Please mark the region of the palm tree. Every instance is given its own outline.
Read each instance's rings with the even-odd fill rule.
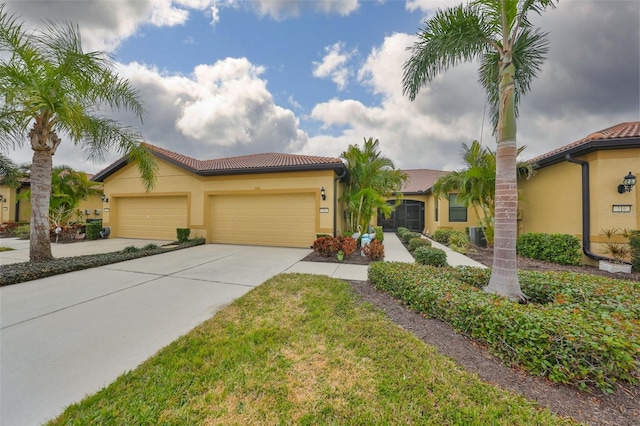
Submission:
[[[18,187],[20,184],[20,171],[13,161],[4,155],[0,154],[0,182],[5,185],[9,187]]]
[[[476,140],[469,146],[463,142],[463,153],[462,157],[466,165],[465,169],[454,171],[440,177],[433,186],[433,192],[436,197],[453,192],[458,192],[457,199],[468,207],[472,206],[476,211],[476,215],[480,218],[480,223],[484,230],[487,243],[491,246],[494,241],[495,197],[496,163],[496,153],[488,148],[483,146]],[[523,161],[518,161],[516,168],[518,177],[525,177],[529,178],[534,175],[534,168],[530,163]],[[525,150],[527,146],[521,146],[517,151],[518,156]],[[482,214],[477,214],[479,209]]]
[[[393,212],[394,206],[387,205],[386,199],[391,196],[396,196],[396,204],[402,200],[402,188],[408,177],[405,173],[395,168],[391,160],[382,156],[379,150],[379,140],[365,139],[362,150],[358,145],[350,145],[347,151],[343,152],[341,156],[346,162],[346,166],[348,173],[348,179],[347,186],[341,200],[345,205],[347,217],[347,227],[353,232],[360,226],[363,232],[367,231],[370,222],[375,212],[379,210],[387,217]]]
[[[450,67],[466,61],[480,60],[479,81],[487,93],[495,133],[497,133],[494,261],[490,281],[485,291],[500,294],[515,300],[526,299],[520,288],[517,272],[515,243],[517,235],[517,206],[518,200],[516,170],[516,119],[520,97],[528,91],[532,81],[540,70],[548,49],[547,34],[533,28],[527,16],[531,11],[540,14],[548,7],[555,7],[555,0],[475,0],[468,4],[441,10],[425,22],[425,27],[418,32],[418,40],[412,48],[412,57],[404,64],[403,93],[414,100],[420,89]]]
[[[52,258],[50,242],[48,217],[52,174],[52,158],[63,137],[67,138],[90,159],[101,159],[111,148],[127,155],[131,161],[137,161],[145,186],[148,190],[153,186],[156,167],[155,159],[147,147],[143,144],[139,133],[101,115],[101,110],[130,110],[142,121],[143,107],[135,90],[115,73],[111,58],[103,52],[83,53],[78,25],[68,23],[61,26],[50,22],[43,30],[27,31],[15,15],[7,11],[5,5],[0,5],[0,149],[5,150],[11,147],[22,146],[27,135],[33,151],[31,178],[31,226],[30,261],[38,261]]]

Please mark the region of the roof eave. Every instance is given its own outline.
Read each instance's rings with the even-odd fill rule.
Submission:
[[[539,168],[542,168],[565,161],[566,155],[577,156],[585,155],[595,151],[606,150],[636,148],[640,147],[640,137],[631,137],[633,138],[615,139],[602,139],[590,141],[575,147],[559,152],[535,162]]]
[[[312,171],[333,170],[337,172],[346,170],[345,164],[332,163],[327,164],[315,164],[305,165],[283,166],[270,167],[250,168],[240,168],[217,170],[201,170],[194,173],[200,176],[210,176],[233,175],[256,174],[302,171]]]

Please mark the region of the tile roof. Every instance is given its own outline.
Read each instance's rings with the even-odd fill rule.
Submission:
[[[156,155],[178,166],[186,169],[193,173],[200,175],[235,174],[280,171],[309,170],[344,170],[345,166],[341,159],[330,157],[274,153],[254,154],[250,155],[209,160],[200,160],[150,144],[143,144]],[[101,181],[128,163],[127,157],[123,157],[95,175],[94,180]]]
[[[545,160],[557,157],[564,157],[563,154],[573,152],[597,143],[598,147],[603,148],[609,143],[614,146],[619,143],[621,139],[625,139],[640,138],[640,120],[633,122],[624,122],[590,134],[584,138],[551,151],[529,160],[532,163],[538,163]]]
[[[402,190],[403,193],[423,193],[429,191],[435,182],[439,177],[448,173],[447,171],[427,169],[411,169],[407,170],[403,170],[409,177]]]

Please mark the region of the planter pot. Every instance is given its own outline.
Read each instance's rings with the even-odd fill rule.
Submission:
[[[337,259],[340,263],[341,262],[344,260],[344,254],[342,254],[338,253],[337,255]]]
[[[626,273],[631,273],[632,266],[628,264],[624,264],[614,263],[608,261],[600,260],[599,263],[599,269],[605,271],[613,273],[619,273],[617,272]]]

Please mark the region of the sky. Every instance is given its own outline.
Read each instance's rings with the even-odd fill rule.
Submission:
[[[380,140],[381,153],[403,169],[426,168],[451,171],[462,167],[462,144],[478,140],[493,150],[496,146],[483,90],[478,83],[478,62],[452,67],[422,89],[413,103],[402,92],[402,66],[409,58],[418,31],[437,8],[458,5],[461,0],[409,0],[405,1],[319,0],[95,0],[41,1],[7,1],[8,9],[22,17],[27,27],[42,27],[44,20],[71,21],[80,25],[84,51],[107,51],[113,56],[117,71],[138,91],[146,111],[142,124],[128,111],[113,112],[110,116],[139,130],[146,142],[202,160],[268,152],[276,152],[337,157],[352,144],[359,144],[370,137]],[[534,24],[549,33],[550,51],[541,71],[519,106],[517,144],[527,146],[523,158],[532,158],[619,123],[640,120],[640,2],[608,0],[561,0],[556,8],[530,17]],[[102,159],[85,159],[80,149],[64,138],[54,158],[54,165],[65,165],[90,173],[98,172],[120,156],[115,153]],[[8,152],[9,157],[19,164],[32,161],[29,143]]]

